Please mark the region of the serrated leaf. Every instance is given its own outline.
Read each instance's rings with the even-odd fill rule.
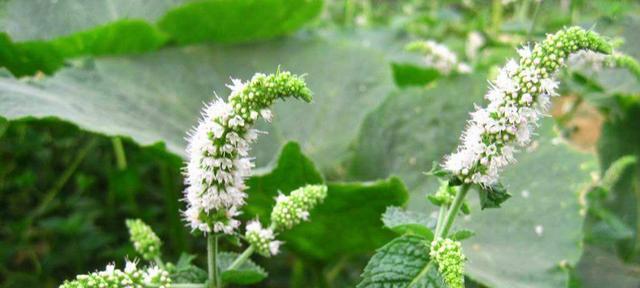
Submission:
[[[462,229],[451,233],[451,235],[449,237],[450,239],[458,241],[462,241],[472,237],[476,234],[472,231],[467,229]]]
[[[230,252],[221,252],[218,256],[219,265],[222,267],[220,276],[223,283],[243,285],[248,285],[257,283],[265,279],[268,275],[264,269],[249,259],[248,259],[236,269],[230,271],[228,268],[239,255],[238,253]]]
[[[581,207],[576,193],[585,188],[591,182],[590,171],[582,168],[584,163],[595,163],[593,156],[576,151],[559,141],[550,141],[558,136],[553,129],[552,119],[544,119],[538,133],[536,149],[518,154],[518,163],[509,167],[501,178],[506,188],[513,193],[513,197],[499,209],[481,210],[476,193],[469,193],[469,204],[475,212],[466,217],[460,217],[455,224],[478,232],[474,237],[464,242],[466,256],[470,259],[466,266],[467,276],[490,287],[532,288],[562,287],[567,285],[568,277],[566,271],[558,268],[559,263],[575,264],[579,258],[581,247],[583,218],[579,213]],[[452,80],[443,78],[431,89],[404,89],[392,93],[378,109],[370,113],[363,124],[360,135],[354,147],[356,154],[350,173],[355,179],[368,179],[397,175],[403,179],[412,193],[408,210],[430,213],[436,208],[424,199],[425,194],[435,191],[439,185],[434,177],[426,177],[419,172],[429,170],[432,161],[441,161],[444,156],[454,151],[459,142],[459,138],[475,102],[481,103],[487,87],[485,74],[477,73]],[[513,261],[527,258],[526,263]],[[598,165],[584,165],[584,167],[595,167]]]
[[[311,211],[308,222],[304,222],[281,234],[280,238],[286,242],[285,247],[301,255],[311,258],[323,260],[330,260],[341,256],[362,254],[379,247],[393,238],[393,233],[383,228],[380,216],[389,205],[404,205],[407,198],[407,192],[402,182],[395,178],[364,183],[358,182],[327,182],[328,194],[324,202]],[[286,194],[292,190],[306,184],[322,183],[322,178],[311,161],[300,150],[300,146],[294,143],[288,143],[283,149],[276,163],[247,180],[249,197],[244,213],[246,218],[269,219],[272,206],[279,190]]]
[[[488,187],[478,187],[478,191],[480,196],[480,203],[481,209],[494,208],[499,208],[501,204],[511,197],[511,196],[506,190],[501,183]]]
[[[395,239],[379,249],[377,251],[366,266],[362,275],[362,280],[356,287],[361,288],[447,288],[437,272],[437,266],[430,262],[428,243],[421,237],[410,235],[406,235]]]
[[[435,229],[435,219],[425,214],[412,211],[406,211],[399,207],[390,206],[382,216],[382,221],[386,227],[399,234],[410,234],[422,237],[427,240],[432,240],[434,235],[432,229]]]
[[[173,283],[204,283],[207,279],[207,272],[196,266],[191,263],[197,257],[184,253],[182,253],[177,263],[172,267],[168,268],[170,275],[170,277]]]
[[[257,72],[273,73],[278,67],[300,74],[307,74],[306,79],[315,96],[312,104],[281,102],[274,107],[275,116],[273,123],[260,128],[270,133],[260,137],[253,153],[259,166],[265,165],[285,142],[297,139],[307,154],[324,170],[334,175],[344,174],[341,162],[348,156],[349,145],[358,132],[344,127],[358,127],[367,111],[362,107],[371,107],[380,102],[392,84],[384,54],[377,50],[365,47],[359,39],[334,34],[326,36],[284,39],[254,45],[214,47],[204,46],[166,49],[138,56],[114,57],[85,62],[74,67],[62,69],[50,78],[24,81],[0,77],[0,116],[12,119],[28,117],[56,117],[76,124],[85,130],[112,135],[128,136],[143,146],[164,141],[169,151],[184,156],[186,132],[197,122],[203,102],[207,102],[214,98],[212,90],[225,97],[229,91],[224,85],[230,77],[247,79]]]

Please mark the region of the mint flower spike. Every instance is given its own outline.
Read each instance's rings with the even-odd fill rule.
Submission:
[[[128,219],[125,223],[128,228],[130,236],[130,241],[132,242],[135,249],[144,259],[150,261],[160,257],[161,253],[160,246],[161,248],[161,241],[151,228],[140,219]]]
[[[119,288],[123,287],[140,288],[154,287],[159,288],[170,288],[171,280],[168,272],[156,266],[154,266],[144,269],[138,269],[136,262],[127,261],[124,270],[116,269],[114,264],[110,264],[106,266],[105,270],[84,275],[78,275],[74,281],[65,281],[59,288]]]
[[[520,57],[519,63],[511,59],[498,74],[497,79],[490,84],[490,90],[485,97],[489,102],[488,107],[477,107],[475,112],[471,112],[471,118],[461,138],[461,143],[456,152],[446,157],[443,167],[465,183],[475,183],[486,187],[497,184],[500,171],[507,165],[516,161],[514,155],[519,147],[526,147],[530,143],[539,119],[545,115],[550,105],[550,97],[557,95],[558,83],[553,75],[564,65],[564,59],[572,53],[582,50],[588,50],[608,54],[612,53],[612,46],[596,33],[577,27],[572,27],[553,34],[549,34],[545,40],[532,48],[525,46],[518,50]]]
[[[327,187],[324,185],[307,185],[291,192],[289,196],[281,194],[276,198],[276,203],[271,214],[271,224],[278,230],[289,229],[304,220],[308,220],[310,210],[318,204],[322,202],[327,195]]]
[[[207,233],[219,233],[232,234],[240,223],[235,217],[239,214],[240,207],[244,204],[246,197],[244,179],[249,176],[253,166],[252,159],[248,156],[250,145],[257,137],[258,131],[251,128],[260,116],[269,122],[272,117],[269,107],[278,99],[290,97],[297,98],[308,102],[312,100],[311,92],[307,87],[302,77],[279,71],[273,75],[255,74],[247,84],[233,78],[230,86],[231,92],[227,102],[219,98],[213,101],[204,108],[200,122],[189,135],[187,151],[189,159],[184,172],[186,177],[185,183],[187,187],[184,193],[187,206],[184,217],[192,229]]]
[[[456,54],[453,52],[446,46],[433,40],[427,40],[425,41],[415,41],[410,43],[405,46],[405,50],[412,52],[417,52],[424,55],[424,62],[428,67],[432,67],[444,75],[448,75],[454,72],[463,74],[470,73],[472,69],[468,64],[460,62]]]
[[[461,243],[450,239],[437,238],[431,243],[430,252],[430,257],[437,265],[441,276],[449,288],[464,288],[464,278],[463,274],[464,268],[464,262],[466,259],[462,252]]]
[[[258,220],[252,220],[247,224],[246,228],[245,239],[254,247],[255,251],[264,256],[267,257],[278,254],[280,245],[284,242],[275,240],[276,235],[272,227],[267,228],[263,228],[261,224]]]

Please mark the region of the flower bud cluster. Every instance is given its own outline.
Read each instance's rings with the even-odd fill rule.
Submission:
[[[162,288],[170,288],[171,280],[168,272],[156,266],[153,266],[146,269],[139,270],[135,262],[127,261],[124,270],[116,269],[114,264],[109,264],[104,271],[95,272],[87,275],[78,275],[74,281],[65,281],[59,288],[118,288],[122,287],[141,288],[153,287]]]
[[[279,248],[282,243],[281,241],[275,240],[275,233],[272,227],[267,228],[263,228],[260,222],[255,219],[247,224],[246,229],[245,237],[249,244],[253,246],[256,251],[260,254],[266,257],[270,256],[275,255],[279,252]]]
[[[464,262],[466,259],[462,252],[461,243],[450,239],[437,238],[431,243],[430,252],[430,257],[438,266],[438,270],[442,278],[449,288],[464,288],[464,278],[463,274],[464,268]]]
[[[514,154],[518,148],[529,145],[538,121],[547,111],[550,105],[550,97],[557,95],[558,82],[554,78],[555,72],[564,65],[564,59],[572,53],[582,50],[591,50],[603,53],[612,53],[612,47],[596,33],[576,27],[572,27],[547,36],[546,40],[532,48],[524,47],[518,50],[520,57],[519,63],[512,59],[502,68],[485,97],[489,102],[488,107],[477,107],[475,112],[471,112],[471,118],[461,138],[461,143],[456,152],[446,157],[443,167],[465,183],[474,183],[489,186],[497,183],[499,173],[503,167],[515,161]]]
[[[327,187],[323,185],[307,185],[291,192],[289,196],[281,194],[276,198],[276,203],[271,214],[271,220],[277,229],[289,229],[300,222],[308,220],[310,210],[323,201],[327,194]]]
[[[448,47],[432,40],[428,40],[426,41],[417,41],[409,43],[406,47],[406,50],[419,53],[424,54],[424,59],[426,66],[434,68],[444,75],[448,75],[454,72],[465,74],[466,73],[470,73],[472,69],[468,64],[460,62],[456,54],[451,51]]]
[[[278,72],[272,75],[256,74],[247,84],[235,79],[228,87],[232,90],[227,102],[221,99],[216,99],[204,108],[202,119],[195,129],[189,135],[187,151],[189,160],[185,169],[186,181],[185,199],[188,205],[184,215],[192,229],[208,233],[222,233],[231,234],[241,224],[234,218],[239,214],[240,206],[244,204],[246,196],[244,179],[249,176],[253,166],[252,159],[248,157],[250,144],[256,140],[258,131],[251,128],[259,116],[270,122],[272,115],[269,108],[276,100],[291,97],[297,98],[310,102],[311,94],[302,77],[286,72]]]
[[[152,260],[159,257],[161,253],[160,249],[161,245],[161,241],[151,228],[140,219],[128,219],[125,223],[128,228],[130,236],[130,240],[133,244],[136,251],[146,260]]]

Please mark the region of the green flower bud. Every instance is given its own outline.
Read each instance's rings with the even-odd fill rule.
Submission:
[[[275,255],[279,252],[279,248],[282,243],[281,241],[275,240],[275,233],[271,227],[267,228],[263,228],[259,221],[253,220],[247,224],[246,229],[245,237],[247,241],[251,244],[258,253],[266,257],[270,256]]]
[[[327,187],[323,185],[308,185],[295,190],[288,196],[280,194],[276,199],[276,204],[273,209],[271,215],[271,221],[276,228],[277,229],[289,229],[304,220],[307,220],[309,216],[309,211],[315,206],[324,200],[327,194]]]
[[[464,262],[466,259],[462,252],[461,243],[450,239],[437,238],[431,243],[430,256],[433,261],[438,265],[438,269],[444,281],[448,286],[450,288],[464,288],[464,278],[463,274],[464,270]]]
[[[135,249],[145,260],[152,260],[158,257],[160,257],[161,253],[160,249],[161,245],[161,241],[157,235],[153,231],[149,226],[139,219],[129,219],[125,221],[128,228],[130,236],[130,241],[132,242]]]
[[[138,269],[135,262],[127,261],[126,265],[124,270],[116,269],[114,264],[108,264],[105,270],[91,273],[86,275],[78,275],[74,281],[66,281],[58,288],[119,288],[123,287],[140,288],[154,287],[161,288],[167,288],[171,285],[171,280],[168,272],[156,266],[151,267],[144,269]]]

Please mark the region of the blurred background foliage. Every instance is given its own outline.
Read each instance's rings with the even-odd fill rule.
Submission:
[[[387,206],[405,206],[428,215],[424,195],[437,185],[420,174],[454,147],[473,102],[481,102],[487,79],[523,43],[542,39],[545,34],[569,25],[582,25],[619,40],[621,51],[640,59],[640,5],[637,1],[573,0],[550,1],[302,0],[181,0],[158,1],[0,0],[0,109],[0,174],[0,286],[5,287],[55,287],[63,280],[133,255],[124,226],[125,218],[139,217],[151,225],[165,242],[163,253],[174,262],[184,252],[204,251],[203,238],[191,236],[180,218],[182,181],[181,170],[184,132],[195,122],[201,103],[212,97],[211,89],[224,97],[229,76],[245,78],[256,72],[273,72],[278,66],[305,74],[316,95],[315,105],[278,104],[274,125],[261,127],[269,132],[256,146],[257,175],[249,179],[251,190],[245,218],[265,214],[278,190],[289,192],[301,184],[327,182],[330,188],[329,200],[311,215],[313,220],[284,235],[286,252],[272,259],[256,259],[269,273],[269,278],[256,287],[353,287],[372,252],[395,236],[379,219]],[[640,161],[640,96],[640,80],[622,69],[578,67],[562,72],[562,96],[555,103],[552,120],[541,131],[541,141],[552,147],[523,158],[514,175],[507,175],[514,199],[497,212],[476,210],[464,225],[474,227],[477,235],[464,247],[469,255],[467,287],[640,287]],[[401,48],[414,39],[434,39],[447,45],[474,69],[473,75],[444,75],[423,65],[420,58]],[[549,175],[548,168],[562,177],[517,181],[524,174]],[[480,34],[484,42],[470,52],[468,40],[472,32]],[[545,222],[545,238],[532,232]],[[562,137],[572,147],[555,147]],[[239,250],[231,243],[225,243],[225,250]]]

